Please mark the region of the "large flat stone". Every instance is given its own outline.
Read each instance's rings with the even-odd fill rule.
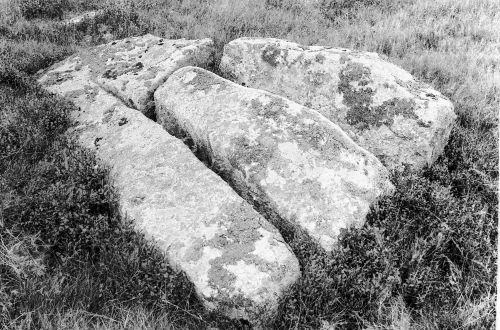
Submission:
[[[279,216],[279,220],[305,231],[326,250],[332,250],[341,229],[351,226],[362,226],[370,207],[382,196],[391,192],[394,188],[388,179],[388,171],[377,158],[356,144],[336,125],[317,112],[281,97],[261,90],[245,88],[200,68],[186,67],[175,72],[155,93],[157,117],[160,123],[171,132],[178,130],[186,132],[201,149],[209,155],[213,164],[233,185],[244,197],[272,210]]]
[[[244,318],[255,324],[264,323],[272,317],[277,309],[279,300],[300,275],[298,262],[278,231],[264,219],[220,178],[199,161],[183,143],[169,134],[158,124],[147,118],[138,111],[128,107],[90,80],[91,74],[87,66],[74,71],[74,67],[79,65],[74,57],[55,66],[39,80],[45,88],[74,102],[81,109],[71,114],[78,124],[70,130],[81,145],[93,151],[110,170],[110,177],[118,193],[120,213],[125,217],[132,219],[137,229],[147,235],[166,256],[173,267],[184,272],[194,285],[198,295],[207,308],[233,318]]]
[[[419,169],[434,162],[444,149],[456,117],[452,103],[438,92],[427,85],[415,80],[411,74],[397,66],[380,59],[376,53],[350,51],[346,49],[315,46],[308,47],[278,39],[264,38],[241,38],[232,41],[225,46],[220,68],[223,73],[231,77],[236,82],[250,87],[262,89],[278,94],[316,110],[332,121],[336,123],[357,143],[373,153],[389,168],[402,168],[407,165],[414,169]]]
[[[154,104],[152,94],[168,77],[172,73],[181,67],[188,65],[206,67],[212,64],[214,48],[212,39],[188,40],[183,39],[175,40],[164,39],[150,34],[139,37],[134,37],[118,40],[81,51],[65,61],[69,71],[48,71],[47,80],[59,80],[74,74],[79,74],[72,71],[84,71],[90,74],[90,80],[97,83],[101,87],[117,97],[128,106],[139,110],[149,115]]]

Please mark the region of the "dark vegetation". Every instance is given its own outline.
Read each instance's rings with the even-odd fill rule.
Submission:
[[[107,169],[101,167],[93,156],[78,147],[64,133],[71,123],[68,116],[72,105],[41,90],[34,80],[35,73],[79,49],[101,43],[110,35],[115,38],[151,33],[170,38],[213,37],[219,46],[219,57],[224,43],[241,36],[269,36],[286,38],[307,44],[322,43],[380,52],[450,97],[459,116],[445,152],[433,166],[418,173],[394,173],[393,181],[398,189],[394,197],[385,199],[370,214],[365,227],[343,233],[337,251],[329,255],[321,253],[299,239],[289,242],[301,261],[302,278],[282,303],[274,327],[278,329],[318,328],[326,322],[341,329],[380,328],[464,329],[493,328],[495,319],[498,183],[498,122],[499,88],[491,76],[498,68],[499,62],[483,54],[489,51],[482,46],[500,41],[488,26],[466,29],[460,23],[474,22],[476,15],[485,15],[495,21],[495,5],[487,1],[462,6],[440,0],[444,9],[400,1],[321,1],[318,10],[291,0],[269,0],[249,6],[236,1],[232,6],[204,1],[138,1],[117,5],[110,2],[57,0],[17,0],[0,4],[4,9],[0,23],[0,194],[0,326],[7,328],[156,328],[169,327],[203,328],[213,324],[223,328],[242,328],[242,324],[221,319],[203,312],[188,282],[167,265],[160,254],[116,214],[116,198],[107,178]],[[65,26],[59,21],[67,12],[102,9],[101,15],[78,26]],[[403,29],[400,25],[416,16],[437,20],[432,32],[424,27]],[[397,4],[407,6],[403,16]],[[312,33],[320,26],[326,32]],[[379,25],[366,17],[386,23]]]

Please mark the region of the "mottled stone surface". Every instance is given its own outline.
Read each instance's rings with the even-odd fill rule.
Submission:
[[[75,69],[80,63],[73,58],[55,66],[39,80],[45,88],[74,102],[81,110],[71,114],[78,124],[70,131],[83,146],[93,150],[106,166],[111,167],[110,176],[119,196],[120,213],[133,220],[136,228],[146,234],[166,255],[171,265],[184,272],[194,285],[196,292],[207,308],[233,318],[243,318],[260,325],[270,319],[277,310],[278,300],[300,276],[298,261],[277,230],[264,219],[220,178],[201,163],[181,141],[168,134],[160,125],[145,117],[142,113],[128,107],[90,80],[92,75],[88,66]]]
[[[350,51],[346,49],[315,46],[302,46],[298,44],[277,39],[241,38],[232,41],[225,46],[220,68],[223,73],[238,83],[276,93],[318,111],[326,117],[340,126],[354,141],[374,154],[389,168],[403,168],[406,164],[415,169],[419,169],[434,162],[444,149],[456,117],[452,103],[437,91],[414,79],[411,74],[397,66],[380,59],[376,53]]]
[[[99,13],[96,11],[88,11],[83,13],[64,20],[62,23],[65,25],[78,25],[85,21],[88,21],[93,19],[97,17]]]
[[[155,93],[157,118],[168,131],[183,130],[194,140],[195,144],[206,152],[217,169],[227,177],[241,194],[261,204],[265,204],[274,210],[285,221],[304,230],[326,250],[331,250],[336,241],[341,229],[351,226],[362,226],[370,206],[381,196],[392,192],[393,187],[388,178],[388,171],[375,156],[358,146],[337,126],[315,111],[276,95],[264,91],[242,87],[205,70],[193,67],[185,67],[175,72]]]
[[[67,76],[80,74],[72,71],[83,71],[90,74],[91,80],[107,91],[116,96],[127,105],[149,115],[153,107],[152,95],[156,88],[166,80],[170,74],[181,67],[188,65],[205,67],[211,65],[214,48],[212,39],[188,40],[183,39],[175,40],[164,39],[151,35],[145,35],[140,37],[134,37],[118,40],[81,51],[65,60],[67,70],[49,71],[47,80],[60,80]]]

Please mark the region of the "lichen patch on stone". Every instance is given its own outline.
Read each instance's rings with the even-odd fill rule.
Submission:
[[[192,80],[193,73],[202,69],[186,68],[175,73],[156,94],[158,115],[172,117],[183,126],[195,143],[210,155],[214,165],[242,196],[274,210],[272,214],[278,214],[281,220],[309,231],[310,236],[322,243],[335,241],[334,237],[327,239],[322,237],[336,232],[332,230],[326,234],[317,232],[315,222],[319,214],[339,226],[363,221],[365,213],[360,213],[358,209],[368,210],[368,205],[390,190],[386,169],[370,154],[358,146],[336,126],[318,113],[284,98],[259,90],[245,88],[207,72],[213,84],[225,83],[228,87],[222,93],[210,88],[206,94],[194,94],[183,82]],[[348,176],[364,173],[365,159],[369,159],[370,174],[367,178],[372,194],[368,196],[364,193],[365,188],[359,189],[363,195],[357,200],[358,190],[346,190],[345,185],[357,185]],[[338,159],[341,150],[352,155],[352,160]],[[329,251],[333,246],[327,243],[323,247]]]
[[[182,57],[184,52],[202,63],[211,50],[209,40],[193,41],[179,41],[172,51],[173,56],[163,53],[166,58],[151,62],[161,50],[159,46],[173,45],[172,41],[146,36],[142,38],[131,38],[96,47],[55,66],[39,79],[46,89],[72,100],[79,109],[70,115],[78,121],[79,126],[70,131],[81,145],[91,150],[111,170],[110,174],[119,196],[119,212],[133,221],[135,226],[163,251],[173,267],[184,272],[193,283],[199,298],[210,311],[220,312],[229,317],[243,318],[255,323],[271,318],[278,308],[278,300],[300,276],[298,262],[277,230],[229,187],[223,180],[201,163],[181,141],[168,134],[162,127],[139,112],[126,106],[123,102],[139,107],[152,105],[151,94],[176,68],[189,64],[191,60]],[[204,93],[219,92],[227,86],[220,83],[206,85],[206,76],[194,74],[192,78],[193,89],[204,90]],[[248,143],[265,144],[270,142],[258,134]],[[201,45],[203,49],[199,55],[196,46],[187,51],[182,51],[184,46]]]
[[[193,86],[195,91],[202,91],[205,93],[209,91],[215,86],[218,92],[219,92],[225,89],[226,85],[227,84],[221,83],[214,83],[212,78],[203,71],[199,70],[200,71],[197,71],[193,78],[189,80],[189,85]]]
[[[403,99],[395,98],[384,101],[382,105],[377,106],[373,106],[373,98],[375,91],[371,86],[373,83],[370,70],[361,64],[349,61],[340,73],[340,82],[338,88],[339,92],[343,95],[343,102],[348,108],[345,119],[347,123],[361,130],[365,130],[374,127],[380,127],[381,125],[392,126],[395,116],[403,116],[403,117],[417,120],[418,116],[414,113],[416,106],[415,101],[410,99]]]
[[[262,51],[262,59],[267,63],[274,67],[275,67],[283,61],[283,57],[282,50],[278,47],[274,45],[267,45]]]

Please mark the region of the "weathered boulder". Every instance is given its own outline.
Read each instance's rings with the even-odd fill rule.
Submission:
[[[277,39],[241,38],[232,41],[225,46],[220,68],[223,73],[238,83],[254,88],[266,90],[280,95],[316,110],[332,121],[338,124],[354,141],[374,154],[389,168],[403,168],[406,163],[413,169],[419,169],[434,162],[444,149],[456,117],[452,103],[438,92],[427,85],[415,80],[411,74],[397,66],[380,59],[376,53],[350,51],[346,49],[315,46],[302,46],[298,44]]]
[[[170,132],[183,131],[192,138],[195,144],[208,154],[213,165],[245,197],[273,212],[279,219],[306,232],[326,250],[331,250],[341,229],[354,225],[362,225],[371,205],[381,196],[390,193],[393,187],[388,178],[388,171],[375,156],[358,146],[337,126],[315,111],[276,95],[264,91],[242,87],[205,70],[193,67],[185,67],[175,72],[155,93],[156,108],[158,121]]]
[[[181,67],[189,65],[205,67],[212,64],[214,48],[212,39],[190,40],[181,39],[177,40],[163,39],[149,34],[139,37],[133,37],[115,41],[84,50],[64,61],[69,70],[50,71],[52,75],[46,79],[60,80],[73,75],[79,75],[78,71],[84,71],[85,76],[90,74],[91,80],[107,91],[116,96],[128,106],[137,109],[146,114],[151,114],[153,103],[153,93],[168,77],[172,73]]]
[[[139,112],[126,106],[115,97],[107,93],[91,80],[92,74],[87,65],[76,70],[80,63],[72,58],[55,66],[39,79],[45,88],[74,102],[81,110],[71,114],[78,124],[70,131],[83,146],[93,150],[106,166],[110,167],[110,176],[119,196],[120,213],[133,221],[137,229],[146,234],[166,256],[172,266],[184,272],[194,285],[196,292],[207,308],[233,318],[244,318],[257,325],[271,318],[277,309],[278,301],[300,275],[298,262],[278,231],[264,219],[220,178],[201,163],[181,141],[168,134],[162,127]]]

